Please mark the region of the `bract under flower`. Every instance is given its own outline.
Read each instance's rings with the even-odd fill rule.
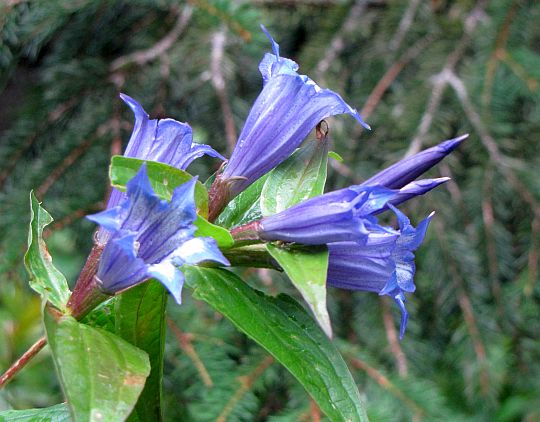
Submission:
[[[195,178],[181,185],[175,189],[170,203],[159,198],[152,189],[147,175],[146,166],[143,164],[135,177],[127,183],[127,198],[117,206],[97,214],[87,217],[112,234],[104,249],[96,275],[104,292],[111,294],[124,290],[153,276],[161,281],[179,304],[181,300],[181,293],[184,277],[179,268],[184,264],[195,264],[205,261],[212,261],[225,265],[230,265],[219,250],[213,238],[194,238],[195,229],[193,223],[197,216],[194,198]]]

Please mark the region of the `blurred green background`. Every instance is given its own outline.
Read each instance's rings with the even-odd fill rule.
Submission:
[[[348,116],[328,119],[335,150],[346,159],[341,163],[333,160],[327,187],[334,188],[361,181],[383,167],[409,154],[460,134],[469,133],[471,138],[429,175],[450,176],[453,180],[424,198],[419,198],[403,207],[416,223],[434,209],[437,213],[417,257],[416,293],[409,298],[410,324],[404,341],[397,341],[398,312],[393,304],[372,294],[330,290],[329,305],[337,343],[357,381],[372,421],[470,420],[481,421],[540,421],[540,293],[538,260],[540,236],[540,3],[533,1],[258,0],[253,2],[233,1],[3,0],[0,4],[0,369],[4,370],[41,335],[39,298],[29,290],[22,261],[29,217],[28,194],[32,188],[55,219],[45,236],[55,263],[73,282],[90,248],[93,225],[82,217],[102,208],[107,194],[107,168],[111,154],[119,153],[129,139],[134,117],[117,95],[123,91],[138,100],[153,117],[170,117],[191,123],[196,141],[208,143],[228,157],[243,121],[262,86],[257,64],[270,46],[257,25],[264,23],[281,46],[282,54],[299,62],[301,72],[339,93],[360,112],[374,130],[365,132]],[[165,369],[165,420],[222,421],[316,421],[324,418],[291,376],[218,314],[185,293],[182,307],[171,305]],[[0,393],[0,410],[47,406],[63,401],[47,348]],[[283,274],[246,269],[243,274],[253,286],[272,293],[283,291],[296,294]],[[205,157],[192,165],[190,171],[207,177],[220,163]]]

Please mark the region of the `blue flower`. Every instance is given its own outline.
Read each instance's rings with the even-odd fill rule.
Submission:
[[[414,155],[406,158],[383,170],[361,184],[360,186],[380,185],[392,189],[398,189],[403,187],[431,168],[453,151],[468,137],[468,133],[459,137],[445,141],[436,146],[429,148]]]
[[[224,160],[224,157],[209,146],[204,144],[194,143],[192,139],[192,130],[189,125],[169,118],[151,120],[140,104],[130,97],[124,94],[120,94],[121,99],[132,109],[135,116],[135,123],[132,134],[125,151],[124,156],[161,162],[180,169],[184,170],[197,158],[207,155]]]
[[[358,112],[347,104],[342,97],[330,90],[321,88],[308,76],[297,73],[298,65],[292,60],[280,57],[278,44],[273,40],[264,27],[261,27],[272,43],[273,54],[267,53],[258,67],[263,77],[263,88],[250,111],[233,152],[224,171],[218,178],[213,190],[226,190],[225,194],[211,194],[211,196],[218,197],[221,203],[217,205],[218,210],[210,211],[211,216],[217,216],[224,204],[283,161],[295,150],[321,120],[330,116],[341,114],[349,114],[365,127],[370,128],[363,121]]]
[[[334,242],[349,241],[362,242],[368,234],[371,226],[376,225],[376,220],[372,215],[384,208],[389,201],[396,197],[396,191],[377,186],[361,188],[347,188],[311,198],[294,206],[274,215],[263,218],[258,225],[258,234],[261,239],[269,241],[277,240],[308,245],[316,245]]]
[[[395,190],[392,190],[394,193],[383,207],[373,211],[373,214],[378,214],[389,209],[391,205],[396,206],[417,196],[425,194],[443,183],[447,182],[451,178],[447,177],[440,177],[442,178],[428,179],[423,179],[411,182],[400,188]],[[352,186],[349,188],[360,192],[366,189],[369,185],[360,185]]]
[[[181,303],[181,293],[184,277],[179,268],[184,264],[195,264],[205,261],[213,261],[225,265],[230,264],[219,250],[213,238],[195,238],[194,233],[196,229],[193,223],[197,217],[194,199],[195,178],[174,189],[171,202],[160,200],[151,187],[147,174],[146,165],[143,164],[137,174],[127,183],[127,198],[118,205],[88,218],[97,223],[105,230],[110,232],[111,236],[103,251],[96,276],[102,290],[108,294],[115,294],[152,277],[157,278],[171,293],[177,302]]]
[[[221,155],[208,145],[195,143],[192,140],[192,130],[189,125],[169,118],[163,119],[150,119],[148,115],[137,101],[125,94],[120,94],[121,99],[132,109],[135,117],[135,124],[125,152],[123,156],[161,162],[180,169],[184,170],[197,158],[206,155],[224,160]],[[107,205],[107,209],[113,208],[125,198],[125,194],[113,187]],[[103,244],[107,241],[109,235],[106,231],[99,229],[97,237],[98,241]]]
[[[361,290],[391,296],[400,308],[402,314],[401,319],[400,338],[403,338],[409,317],[405,307],[405,293],[411,293],[415,291],[414,279],[415,267],[413,251],[419,247],[423,240],[433,213],[426,218],[415,229],[411,224],[408,218],[394,207],[390,206],[396,214],[399,225],[399,230],[395,231],[388,228],[376,227],[368,234],[366,242],[362,244],[354,242],[342,242],[329,244],[329,263],[327,279],[327,284],[339,288],[351,290]]]

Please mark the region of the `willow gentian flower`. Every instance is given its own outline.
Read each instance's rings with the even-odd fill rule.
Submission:
[[[405,293],[411,293],[415,291],[414,277],[415,267],[413,251],[419,247],[423,240],[433,213],[426,218],[415,228],[411,224],[408,218],[401,212],[392,206],[390,206],[396,214],[400,229],[395,231],[387,228],[374,228],[368,235],[365,242],[360,244],[356,242],[342,242],[329,244],[329,263],[326,284],[343,289],[368,291],[392,297],[401,310],[400,338],[403,338],[408,320],[408,313],[405,307]]]
[[[158,279],[171,293],[177,302],[181,303],[181,293],[184,277],[180,269],[183,264],[197,264],[204,261],[212,261],[225,265],[230,265],[218,248],[213,238],[194,238],[195,228],[193,223],[197,217],[194,198],[195,178],[177,187],[174,191],[170,202],[160,199],[152,189],[147,175],[146,164],[142,165],[135,177],[128,182],[126,199],[116,206],[87,218],[99,224],[104,229],[110,232],[111,236],[102,253],[96,276],[100,289],[105,293],[112,294],[122,291],[152,277]]]
[[[316,125],[326,117],[341,114],[350,114],[364,127],[369,128],[357,111],[347,104],[340,95],[328,89],[323,89],[307,76],[298,73],[298,63],[279,56],[279,46],[263,27],[263,30],[271,41],[273,54],[267,52],[259,66],[263,81],[263,88],[250,111],[233,152],[222,174],[218,176],[210,193],[214,205],[210,212],[210,219],[215,218],[228,201],[283,161],[298,147]]]
[[[376,224],[376,220],[372,215],[386,206],[387,202],[396,196],[396,191],[377,186],[355,189],[346,188],[311,198],[279,213],[264,218],[258,223],[257,230],[260,239],[271,241],[277,240],[308,245],[318,245],[332,242],[349,241],[361,242],[367,235],[371,226]],[[237,234],[233,230],[233,235]]]
[[[459,137],[445,141],[433,147],[429,148],[414,155],[406,158],[398,162],[376,174],[361,184],[360,186],[380,185],[392,189],[400,189],[411,182],[438,163],[444,158],[458,147],[468,136],[468,133]]]
[[[169,118],[161,119],[151,119],[140,104],[128,95],[120,94],[121,99],[130,107],[134,114],[135,120],[133,131],[123,156],[161,162],[180,169],[184,170],[197,158],[206,155],[224,160],[224,157],[208,145],[192,142],[192,130],[189,125]],[[107,209],[113,208],[125,198],[125,194],[113,187],[108,201]],[[103,244],[108,240],[108,233],[100,229],[97,235],[98,241]]]

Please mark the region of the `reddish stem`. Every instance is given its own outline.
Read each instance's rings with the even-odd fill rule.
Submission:
[[[44,347],[47,342],[46,338],[42,337],[23,354],[5,373],[0,376],[0,389],[2,389],[23,367]]]

